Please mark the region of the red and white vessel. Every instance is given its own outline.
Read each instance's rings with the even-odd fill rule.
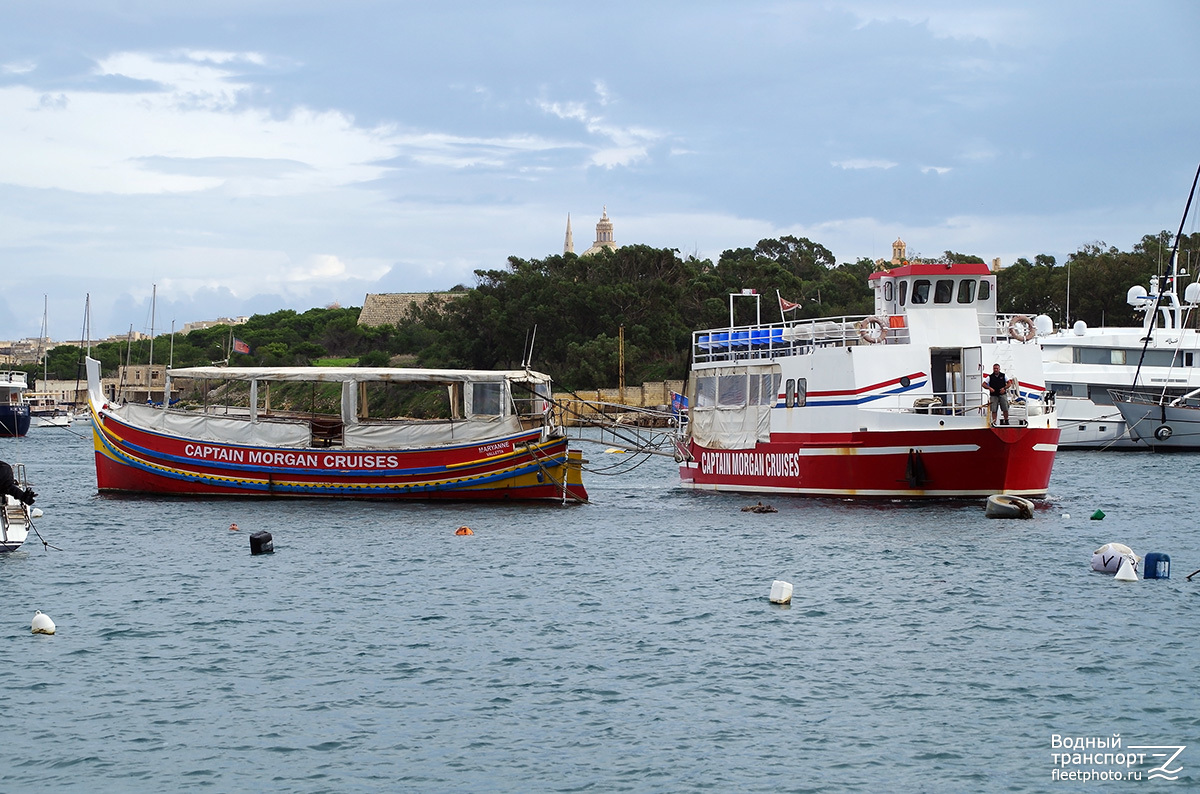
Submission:
[[[200,496],[321,497],[373,499],[543,500],[587,502],[587,493],[581,480],[582,459],[553,421],[550,377],[530,370],[497,371],[335,367],[200,367],[168,370],[164,394],[172,394],[172,381],[199,381],[205,404],[186,410],[168,405],[120,404],[104,396],[99,361],[86,359],[98,490],[102,491]],[[367,412],[367,386],[415,387],[444,398],[445,419],[370,418]],[[271,407],[271,384],[278,390],[298,384],[313,388],[314,408],[309,412]],[[323,391],[334,412],[317,412],[316,392]],[[237,399],[210,406],[207,395],[230,394]]]
[[[1040,350],[1030,318],[996,314],[996,276],[983,264],[909,264],[871,274],[876,314],[734,327],[734,300],[748,296],[759,302],[752,290],[730,296],[730,326],[693,334],[693,363],[688,386],[689,415],[678,448],[682,485],[697,490],[862,498],[936,498],[979,497],[1002,493],[1039,497],[1046,495],[1059,436],[1053,399],[1047,400]],[[1009,422],[992,426],[984,380],[996,362],[1011,380]]]

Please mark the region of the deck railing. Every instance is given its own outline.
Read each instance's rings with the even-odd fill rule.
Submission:
[[[906,314],[886,316],[864,315],[847,315],[788,322],[711,329],[693,332],[693,354],[697,362],[730,361],[806,354],[818,347],[839,347],[864,344],[909,344],[910,338]],[[981,343],[1020,342],[1010,332],[1014,319],[1028,317],[1014,314],[980,315],[979,331]]]

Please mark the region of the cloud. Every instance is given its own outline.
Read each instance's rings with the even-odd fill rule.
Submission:
[[[539,99],[535,103],[543,112],[560,119],[580,123],[588,135],[600,142],[590,145],[591,154],[588,158],[588,164],[608,169],[631,165],[649,158],[651,147],[668,136],[664,133],[644,126],[618,124],[599,112],[590,109],[588,103],[580,101],[561,102]],[[603,80],[597,80],[594,84],[597,104],[602,108],[616,103],[613,95]]]
[[[260,63],[265,59],[253,53],[189,53],[165,55],[124,52],[103,59],[96,64],[95,76],[125,80],[127,90],[113,92],[98,84],[72,88],[52,95],[12,82],[0,88],[0,148],[22,152],[22,157],[0,160],[0,182],[18,186],[102,194],[169,194],[225,188],[240,194],[278,195],[322,187],[366,182],[381,177],[388,169],[380,163],[394,156],[400,145],[389,127],[363,128],[345,113],[298,108],[282,116],[248,105],[244,100],[251,87],[226,66]]]
[[[835,161],[831,161],[831,165],[845,170],[890,169],[895,167],[899,164],[892,161],[876,159],[856,158],[851,158],[845,160]]]

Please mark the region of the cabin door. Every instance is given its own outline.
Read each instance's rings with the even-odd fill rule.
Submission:
[[[962,369],[964,381],[964,406],[968,409],[982,406],[984,402],[983,393],[983,360],[981,347],[963,348],[962,355]]]

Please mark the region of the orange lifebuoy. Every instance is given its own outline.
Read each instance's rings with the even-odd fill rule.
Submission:
[[[876,316],[869,316],[855,324],[859,335],[862,340],[870,344],[875,344],[884,341],[886,337],[887,328],[882,320]]]
[[[466,526],[462,526],[457,529],[455,534],[461,536],[470,535],[474,534],[470,528]]]
[[[1024,315],[1015,315],[1009,320],[1008,327],[1008,333],[1010,337],[1019,341],[1028,341],[1036,336],[1036,328],[1032,320]]]
[[[230,531],[239,531],[239,526],[235,523],[231,523],[230,527],[229,528]]]

